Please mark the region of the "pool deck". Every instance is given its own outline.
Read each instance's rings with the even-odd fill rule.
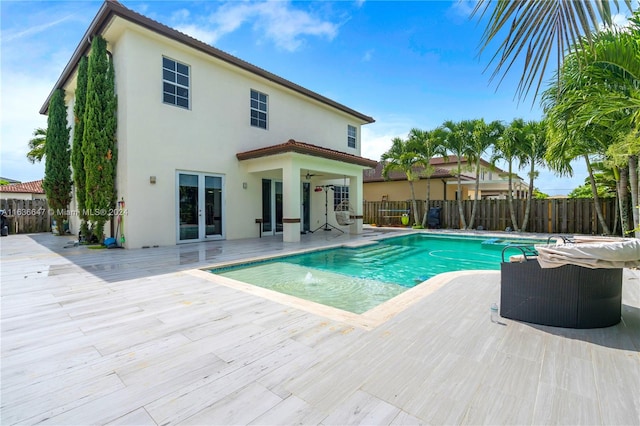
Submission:
[[[92,250],[85,247],[65,247],[71,238],[46,234],[16,235],[0,238],[1,318],[1,393],[0,424],[113,425],[230,424],[290,425],[295,424],[349,425],[492,424],[640,425],[640,270],[624,270],[622,322],[612,328],[577,330],[534,325],[503,319],[500,324],[490,322],[489,304],[499,301],[499,272],[485,271],[453,275],[425,284],[429,291],[381,323],[364,325],[306,309],[206,279],[196,270],[210,265],[342,243],[356,244],[381,236],[384,230],[368,229],[363,236],[352,237],[331,232],[303,235],[301,243],[283,243],[281,237],[201,243],[156,248],[123,250]]]

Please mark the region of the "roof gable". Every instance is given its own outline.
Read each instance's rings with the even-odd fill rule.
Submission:
[[[374,119],[328,98],[240,59],[221,50],[209,45],[127,8],[115,0],[106,0],[93,20],[63,71],[40,111],[41,114],[46,114],[51,96],[56,89],[63,88],[67,82],[73,75],[82,56],[86,55],[90,48],[90,39],[97,34],[101,34],[112,20],[117,17],[176,41],[263,78],[348,114],[361,120],[365,123],[374,123]]]

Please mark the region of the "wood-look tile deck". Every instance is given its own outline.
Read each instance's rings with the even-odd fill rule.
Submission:
[[[502,325],[490,322],[489,305],[499,300],[499,273],[490,271],[455,277],[387,321],[370,330],[293,307],[206,280],[188,271],[215,263],[354,240],[348,236],[324,235],[304,236],[302,243],[286,244],[276,237],[131,250],[90,250],[85,247],[63,248],[68,239],[39,233],[1,238],[1,389],[0,424],[112,425],[227,424],[411,425],[416,424],[581,424],[640,425],[640,272],[625,269],[622,323],[605,329],[577,330],[530,325],[504,319]],[[368,231],[360,240],[377,236]]]

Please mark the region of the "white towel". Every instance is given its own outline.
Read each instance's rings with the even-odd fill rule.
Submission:
[[[570,264],[590,268],[625,268],[640,267],[640,239],[630,239],[612,242],[584,243],[576,244],[572,243],[560,245],[545,245],[535,246],[538,253],[538,262],[542,268],[552,268]]]

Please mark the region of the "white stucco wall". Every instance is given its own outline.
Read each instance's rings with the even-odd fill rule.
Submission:
[[[357,118],[263,79],[173,41],[137,27],[129,28],[122,22],[116,22],[105,34],[114,59],[118,100],[118,199],[124,199],[128,214],[124,217],[127,248],[158,245],[169,245],[177,243],[176,172],[181,171],[223,175],[225,184],[225,239],[256,237],[259,231],[254,219],[261,216],[261,174],[251,173],[234,155],[239,152],[283,143],[292,139],[360,156],[360,122]],[[163,55],[190,66],[190,110],[162,103],[162,59]],[[250,89],[268,94],[268,130],[250,126]],[[347,148],[347,124],[358,128],[357,149]],[[312,224],[324,220],[324,198],[320,210],[313,206]],[[356,174],[361,168],[346,165],[335,172],[342,174]],[[317,159],[322,167],[333,167],[328,160]],[[150,176],[155,176],[156,184],[150,184]]]

